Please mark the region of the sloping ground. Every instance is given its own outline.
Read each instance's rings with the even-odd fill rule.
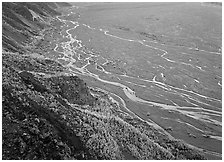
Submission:
[[[92,87],[91,91],[86,84],[78,77],[70,74],[63,66],[54,60],[46,59],[38,54],[32,53],[24,47],[23,42],[32,40],[36,37],[30,31],[36,32],[38,36],[44,26],[38,25],[39,21],[33,23],[31,15],[27,15],[28,12],[20,15],[33,26],[26,26],[21,19],[16,16],[10,18],[11,22],[17,22],[18,27],[12,27],[18,31],[19,26],[30,35],[26,38],[22,39],[22,35],[17,35],[14,40],[13,35],[18,32],[12,33],[10,39],[8,35],[11,31],[6,28],[3,30],[2,77],[2,138],[2,155],[3,159],[75,159],[204,159],[203,154],[181,142],[169,137],[159,130],[119,110],[119,106],[113,102],[107,94],[100,93]],[[11,7],[18,7],[25,11],[29,8],[42,18],[47,15],[50,22],[50,16],[58,14],[54,9],[59,6],[69,6],[65,3],[3,3],[4,21],[8,18],[10,12],[16,15],[21,14]],[[10,40],[10,45],[6,42]],[[32,27],[36,25],[36,29]]]
[[[82,80],[75,76],[57,76],[58,73],[63,71],[63,67],[54,62],[38,59],[34,59],[28,56],[22,56],[12,53],[3,53],[3,135],[3,159],[120,159],[125,158],[123,152],[126,151],[132,158],[141,159],[173,159],[177,158],[198,159],[204,158],[199,154],[189,148],[181,142],[169,139],[160,132],[135,119],[133,119],[129,116],[118,115],[117,108],[109,100],[99,96],[95,97],[90,94],[89,90]],[[80,105],[90,105],[83,107]]]
[[[60,15],[60,13],[54,10],[57,6],[59,3],[53,4],[55,3],[37,3],[39,2],[33,3],[11,3],[3,2],[2,5],[2,21],[3,19],[2,27],[3,31],[2,32],[3,37],[2,39],[3,45],[3,49],[13,51],[19,52],[23,52],[24,51],[23,47],[29,42],[33,39],[32,38],[39,35],[41,30],[48,26],[49,17],[53,16]]]

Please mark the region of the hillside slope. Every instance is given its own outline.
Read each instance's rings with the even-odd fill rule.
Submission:
[[[3,6],[2,43],[3,41],[2,62],[2,156],[4,160],[9,159],[31,160],[34,159],[205,159],[202,153],[181,141],[175,140],[152,126],[126,113],[122,112],[117,104],[113,102],[109,95],[89,87],[78,77],[70,73],[63,65],[56,61],[44,57],[45,52],[50,49],[50,43],[47,38],[56,33],[58,29],[56,16],[61,14],[56,9],[60,7],[69,7],[70,5],[66,3],[5,3],[4,1]]]

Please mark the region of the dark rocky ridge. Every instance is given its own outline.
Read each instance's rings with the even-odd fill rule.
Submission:
[[[93,89],[89,89],[87,85],[77,76],[67,75],[66,70],[62,65],[53,60],[37,57],[44,55],[46,50],[50,50],[48,47],[48,34],[54,31],[50,24],[55,23],[54,17],[61,14],[55,10],[59,7],[67,7],[71,5],[64,3],[5,3],[4,1],[3,6],[2,43],[3,41],[2,64],[2,136],[2,155],[3,159],[68,159],[204,159],[203,154],[185,144],[181,141],[170,139],[162,132],[147,124],[120,111],[118,106],[112,102],[107,94],[103,94]],[[42,38],[44,40],[40,40],[35,36],[42,36],[43,32],[49,30]],[[30,10],[34,11],[38,15],[34,20]],[[40,53],[33,57],[33,51]]]

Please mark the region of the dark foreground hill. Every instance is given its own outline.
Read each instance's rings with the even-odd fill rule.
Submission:
[[[38,49],[39,54],[33,53],[35,46],[44,39],[42,31],[45,29],[51,29],[56,16],[61,14],[56,9],[59,7],[69,7],[70,5],[66,3],[3,3],[3,9],[2,40],[3,44],[2,59],[2,155],[3,159],[107,159],[204,159],[203,154],[183,142],[171,138],[163,132],[154,128],[146,123],[119,110],[119,106],[113,102],[107,94],[101,93],[89,87],[78,77],[67,73],[66,68],[56,61],[44,58],[44,53],[47,49],[47,45],[43,48]]]

